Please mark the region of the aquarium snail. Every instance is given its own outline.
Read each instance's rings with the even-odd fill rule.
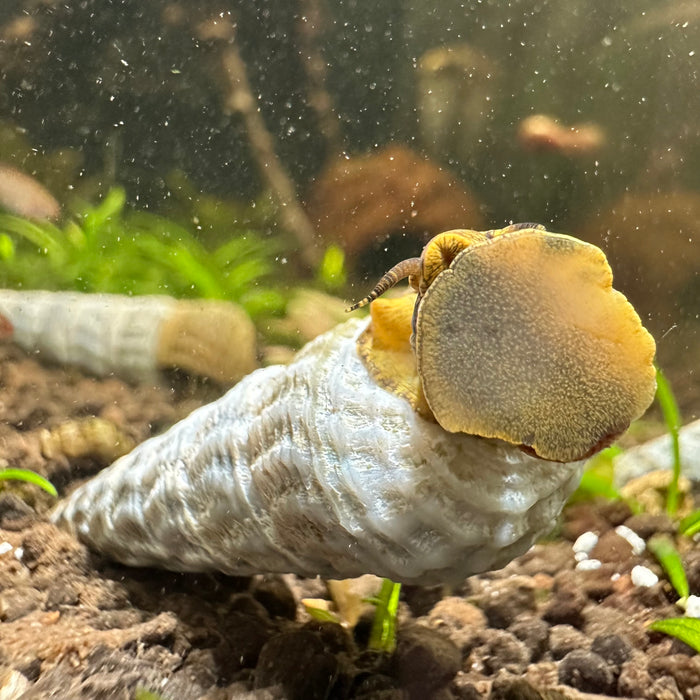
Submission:
[[[251,320],[241,308],[232,303],[212,300],[178,300],[165,296],[126,296],[110,294],[85,294],[74,292],[0,290],[0,313],[13,327],[12,340],[25,350],[47,360],[77,366],[101,376],[115,374],[132,381],[155,381],[160,369],[176,367],[192,373],[210,377],[225,383],[232,383],[256,368],[256,332]]]
[[[501,566],[522,552],[550,526],[579,479],[584,457],[644,410],[654,395],[653,341],[624,297],[610,288],[604,255],[586,243],[530,226],[486,232],[458,231],[439,235],[427,245],[422,257],[392,272],[387,281],[409,272],[418,294],[373,302],[369,320],[350,320],[309,343],[290,365],[269,367],[250,374],[218,401],[201,408],[160,436],[149,439],[70,495],[53,513],[53,520],[99,551],[126,564],[189,571],[219,570],[231,574],[285,572],[342,579],[368,572],[417,585],[456,582],[473,573]],[[532,375],[555,393],[552,408],[543,406],[538,391],[516,382],[521,401],[506,401],[507,411],[520,407],[522,414],[506,420],[489,404],[482,421],[469,394],[435,377],[457,362],[470,365],[463,352],[474,352],[501,397],[523,363],[509,364],[508,353],[523,349],[529,364],[535,349],[525,347],[536,331],[525,329],[522,348],[510,348],[512,333],[499,341],[498,326],[532,321],[520,306],[529,308],[542,284],[549,295],[567,270],[579,294],[594,298],[569,319],[579,333],[601,334],[601,326],[586,319],[586,310],[605,317],[620,366],[607,378],[624,397],[596,411],[587,407],[558,441],[549,434],[559,424],[543,414],[544,437],[532,426],[533,437],[521,434],[522,422],[540,411],[562,412],[559,402],[570,386],[558,387],[539,364]],[[510,319],[506,300],[480,298],[494,293],[493,279],[512,266],[541,263],[550,253],[554,258],[528,282],[535,291],[518,289],[519,272],[504,289],[523,298]],[[433,362],[436,352],[454,353],[452,345],[463,323],[475,323],[468,312],[472,299],[463,297],[465,286],[484,290],[474,301],[487,329],[475,329],[486,350],[469,343],[451,360]],[[565,370],[593,391],[602,388],[576,365],[590,363],[596,372],[605,370],[601,359],[582,357],[566,348]],[[499,433],[499,438],[466,433],[457,423],[463,410],[465,425],[488,426],[482,433]],[[506,377],[494,377],[489,351],[505,364]],[[580,352],[602,351],[607,362],[609,347],[590,342]],[[562,337],[556,335],[541,341],[547,356]],[[479,382],[457,367],[455,382]],[[554,318],[537,327],[550,333]],[[443,349],[433,332],[448,336]],[[546,459],[536,456],[539,449],[554,452]],[[473,255],[477,267],[460,262]],[[595,427],[579,426],[581,415]],[[593,292],[599,286],[606,303]]]

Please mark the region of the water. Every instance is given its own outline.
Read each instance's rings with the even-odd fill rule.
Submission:
[[[404,257],[418,254],[427,237],[450,227],[496,228],[513,221],[535,221],[601,245],[611,258],[617,286],[627,293],[659,342],[659,357],[677,387],[687,419],[696,415],[700,400],[697,387],[700,208],[700,125],[697,102],[700,53],[700,9],[692,2],[499,1],[387,0],[374,6],[352,0],[300,0],[296,2],[188,2],[4,0],[0,15],[0,162],[34,176],[63,204],[64,222],[75,216],[92,248],[71,237],[71,255],[54,257],[50,270],[38,272],[31,243],[6,228],[0,240],[0,282],[5,286],[44,286],[141,293],[155,291],[194,296],[223,296],[241,301],[256,318],[280,312],[291,289],[314,281],[330,244],[346,249],[346,271],[321,280],[338,295],[360,298],[378,273]],[[146,239],[143,229],[167,246],[185,246],[171,276],[154,271],[153,255],[145,264],[120,264],[118,258],[135,238]],[[124,217],[108,242],[91,238],[85,215],[116,187],[125,189]],[[187,255],[218,273],[210,279],[181,265]],[[161,214],[164,220],[130,218],[132,209]],[[355,286],[341,286],[346,272]],[[220,251],[233,238],[241,245]]]

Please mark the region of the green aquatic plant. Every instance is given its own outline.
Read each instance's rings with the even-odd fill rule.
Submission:
[[[211,249],[198,240],[194,232],[170,220],[148,212],[126,210],[126,193],[120,188],[113,188],[98,206],[85,206],[60,227],[52,223],[32,221],[10,215],[0,215],[0,279],[4,286],[17,288],[72,289],[84,292],[103,292],[127,294],[166,294],[180,298],[195,297],[225,299],[240,303],[253,318],[277,314],[284,308],[284,297],[271,284],[276,249],[274,241],[251,229],[233,230],[227,241]]]
[[[689,586],[683,565],[681,557],[674,543],[667,535],[661,534],[657,534],[648,539],[647,546],[658,561],[666,574],[667,578],[678,594],[680,599],[679,602],[680,607],[684,607],[684,602],[690,594]]]
[[[18,480],[38,486],[54,497],[58,496],[57,490],[50,481],[33,471],[19,468],[5,468],[0,470],[0,481],[11,480]]]
[[[694,618],[681,617],[677,618],[668,618],[656,621],[650,624],[648,629],[670,635],[680,640],[692,648],[697,652],[700,652],[700,619]]]
[[[393,651],[396,645],[396,625],[401,584],[384,577],[378,596],[368,600],[375,605],[376,609],[368,645],[369,649],[389,653]]]
[[[679,432],[681,421],[679,409],[670,384],[662,370],[656,365],[656,372],[657,387],[656,398],[660,408],[671,440],[672,462],[672,478],[668,486],[666,502],[666,510],[669,516],[674,516],[678,510],[679,494],[678,484],[682,470],[680,451]]]

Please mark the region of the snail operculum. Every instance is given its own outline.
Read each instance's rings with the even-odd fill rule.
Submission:
[[[424,249],[419,269],[411,263],[417,297],[380,302],[360,351],[376,380],[390,390],[407,382],[396,377],[410,368],[413,392],[408,398],[419,412],[431,414],[445,430],[498,438],[523,447],[546,460],[569,461],[583,458],[608,444],[648,407],[655,391],[654,342],[625,296],[612,289],[612,274],[604,254],[598,248],[568,236],[547,232],[540,226],[521,224],[489,232],[455,231],[437,235]],[[391,358],[372,367],[372,337],[397,338]],[[384,319],[393,316],[392,305],[402,304],[403,331],[386,330]],[[415,365],[406,360],[392,364],[397,357],[411,357],[411,336],[405,317],[411,306],[415,349]]]

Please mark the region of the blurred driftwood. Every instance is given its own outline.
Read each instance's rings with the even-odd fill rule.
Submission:
[[[279,207],[282,224],[296,237],[300,247],[301,258],[309,267],[314,268],[320,263],[322,253],[316,242],[316,234],[313,226],[298,200],[294,184],[285,171],[275,151],[273,139],[263,120],[248,81],[246,67],[234,41],[226,46],[222,54],[223,70],[229,85],[229,91],[225,101],[225,107],[240,114],[245,124],[253,155],[268,186]]]

